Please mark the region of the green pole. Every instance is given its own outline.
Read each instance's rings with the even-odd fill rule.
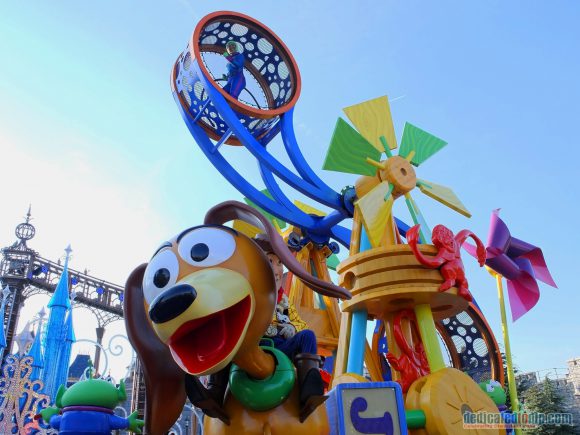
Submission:
[[[425,428],[426,422],[426,415],[422,410],[418,409],[410,409],[405,411],[405,415],[408,429],[420,429]]]
[[[512,412],[516,414],[519,410],[519,403],[517,395],[517,391],[513,367],[507,320],[504,297],[502,279],[502,275],[495,273],[491,273],[495,276],[497,285],[500,308],[502,329],[504,341],[507,367],[508,383]],[[521,429],[515,429],[515,433],[519,435],[522,433]]]
[[[429,304],[418,304],[414,309],[420,334],[423,344],[431,372],[433,373],[446,367],[443,358],[437,335],[431,308]]]

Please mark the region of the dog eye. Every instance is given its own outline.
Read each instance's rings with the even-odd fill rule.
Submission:
[[[161,251],[152,258],[146,269],[143,280],[143,290],[146,301],[150,304],[156,296],[168,288],[175,284],[178,275],[179,267],[178,261],[176,255],[170,250],[166,249]]]
[[[234,253],[236,248],[236,244],[234,236],[228,232],[217,228],[203,227],[192,231],[184,236],[180,242],[178,248],[179,255],[188,263],[197,267],[210,267],[221,263],[229,259]]]
[[[209,247],[204,243],[197,243],[191,248],[190,255],[192,260],[196,262],[200,262],[206,259],[209,255]]]
[[[153,284],[158,288],[164,288],[168,283],[170,281],[171,275],[168,269],[166,268],[161,268],[156,271],[153,277]]]

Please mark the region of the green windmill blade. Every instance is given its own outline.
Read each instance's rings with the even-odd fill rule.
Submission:
[[[374,176],[377,170],[375,166],[373,166],[367,162],[367,157],[376,161],[380,160],[381,153],[343,119],[339,118],[336,125],[326,157],[323,165],[323,169],[352,174]]]
[[[336,269],[338,266],[340,262],[340,260],[336,254],[331,254],[326,260],[328,268],[334,271],[336,271]]]
[[[399,156],[406,158],[410,153],[414,152],[411,162],[414,166],[418,166],[428,159],[444,147],[448,143],[409,123],[406,123],[404,129],[403,135],[399,151]]]
[[[274,216],[257,205],[252,201],[249,198],[245,197],[244,200],[248,205],[256,209],[261,213],[276,227],[283,229],[287,226],[286,222]],[[273,198],[268,189],[264,189],[260,192],[262,193],[271,199]]]

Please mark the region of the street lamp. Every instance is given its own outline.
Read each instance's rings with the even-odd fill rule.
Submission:
[[[9,296],[11,292],[9,287],[7,284],[2,291],[2,299],[0,305],[0,365],[2,362],[2,358],[4,350],[7,344],[6,341],[4,326],[5,312],[5,307]]]

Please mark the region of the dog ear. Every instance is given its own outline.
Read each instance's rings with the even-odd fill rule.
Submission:
[[[309,274],[296,259],[270,221],[254,208],[242,203],[235,201],[226,201],[215,206],[207,212],[205,219],[205,224],[211,224],[222,225],[230,221],[238,219],[264,230],[268,237],[273,251],[280,259],[286,268],[313,290],[323,295],[343,299],[350,299],[351,295],[348,291],[331,283],[323,281]]]
[[[142,286],[143,277],[146,267],[146,263],[133,270],[126,283],[124,297],[124,318],[129,340],[137,352],[143,371],[146,389],[145,433],[158,434],[167,433],[182,412],[186,400],[185,383],[185,374],[175,362],[168,348],[156,335],[147,317]]]

